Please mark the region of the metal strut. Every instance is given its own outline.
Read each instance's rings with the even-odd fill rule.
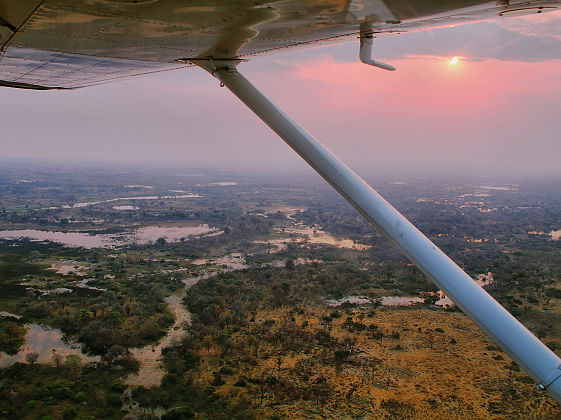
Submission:
[[[539,384],[561,405],[561,382],[559,378],[561,359],[557,356],[494,299],[412,224],[362,179],[324,146],[266,98],[262,93],[237,71],[237,61],[211,63],[207,60],[191,60],[197,65],[211,73],[259,117],[366,218],[388,238],[441,289]]]

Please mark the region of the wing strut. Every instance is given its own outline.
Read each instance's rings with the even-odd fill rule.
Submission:
[[[237,71],[238,60],[208,60],[191,60],[212,74],[258,116],[366,218],[387,237],[441,289],[539,384],[538,389],[548,391],[557,402],[561,404],[561,359],[557,356],[494,299],[412,224],[354,172],[324,146],[266,98],[262,93]]]

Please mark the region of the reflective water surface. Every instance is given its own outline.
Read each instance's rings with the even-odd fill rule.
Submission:
[[[96,248],[110,248],[132,244],[144,244],[156,241],[158,238],[163,237],[169,242],[176,242],[184,238],[191,236],[213,233],[222,233],[206,224],[199,225],[183,226],[148,226],[139,228],[135,230],[112,234],[93,234],[85,232],[72,232],[46,231],[30,229],[18,230],[6,230],[0,231],[0,239],[8,239],[12,240],[26,238],[35,241],[49,241],[59,243],[71,247],[81,247],[89,249]]]
[[[88,362],[99,361],[99,357],[93,357],[85,355],[80,344],[66,340],[60,330],[36,324],[26,324],[25,344],[22,346],[17,354],[10,356],[3,352],[0,352],[0,367],[5,367],[17,362],[25,363],[25,356],[29,353],[34,352],[39,354],[38,363],[51,363],[53,354],[55,352],[63,356],[74,354],[80,356],[84,362]]]
[[[307,244],[319,244],[335,246],[339,248],[359,250],[366,250],[371,248],[371,246],[359,243],[351,239],[345,238],[338,238],[316,227],[307,226],[300,223],[296,223],[291,226],[284,228],[274,228],[279,233],[291,235],[290,237],[266,240],[256,240],[252,243],[259,244],[269,245],[268,253],[277,253],[285,250],[290,243]]]

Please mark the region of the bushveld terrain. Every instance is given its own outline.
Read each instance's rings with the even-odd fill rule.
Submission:
[[[548,394],[537,391],[534,382],[456,307],[448,305],[436,288],[348,205],[316,178],[260,177],[204,172],[129,171],[61,168],[27,169],[6,167],[0,177],[0,417],[12,419],[133,418],[467,418],[560,418],[561,410]],[[561,349],[561,216],[561,181],[468,180],[416,181],[374,178],[371,183],[554,351]]]

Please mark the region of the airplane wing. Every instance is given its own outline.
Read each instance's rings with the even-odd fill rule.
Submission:
[[[246,58],[298,46],[331,42],[358,37],[360,25],[367,22],[374,37],[462,23],[511,14],[539,13],[558,8],[559,2],[552,0],[525,1],[435,0],[225,0],[194,1],[178,0],[0,0],[0,86],[34,89],[71,89],[115,81],[126,78],[185,68],[192,65],[188,60],[193,58],[204,59]]]

